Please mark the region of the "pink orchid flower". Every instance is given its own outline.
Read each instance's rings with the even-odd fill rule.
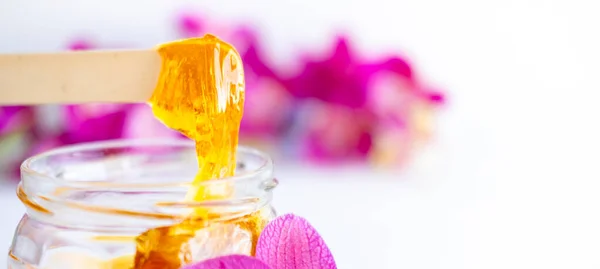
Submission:
[[[18,168],[20,164],[25,157],[26,151],[32,136],[32,132],[35,128],[35,111],[33,107],[29,106],[4,106],[0,108],[0,154],[4,155],[0,163],[0,172],[8,176],[12,179],[18,179]]]
[[[246,49],[242,55],[245,67],[246,79],[246,93],[245,114],[242,120],[240,131],[243,136],[251,136],[276,137],[280,136],[285,129],[292,112],[294,100],[292,96],[285,87],[281,77],[267,64],[262,56],[260,47],[252,31],[241,29],[239,34],[243,36],[246,41]]]
[[[124,129],[122,135],[125,138],[174,138],[183,137],[183,135],[176,131],[169,128],[155,118],[154,114],[152,112],[151,107],[145,104],[136,104],[130,106],[128,109],[128,113],[124,125]]]
[[[339,37],[336,41],[331,55],[322,59],[307,58],[301,72],[292,78],[286,81],[286,85],[294,96],[300,99],[316,99],[328,103],[341,105],[354,108],[360,107],[364,105],[366,97],[366,78],[371,70],[362,68],[362,62],[355,55],[350,46],[348,38]]]
[[[333,256],[324,241],[314,228],[303,218],[292,214],[288,214],[279,217],[269,223],[265,228],[259,238],[256,251],[256,257],[240,255],[232,255],[214,258],[184,268],[186,269],[337,269]]]
[[[301,156],[320,164],[330,164],[336,161],[355,159],[361,159],[367,156],[372,147],[372,131],[374,123],[374,119],[369,112],[362,109],[354,109],[339,105],[334,105],[319,103],[315,103],[309,107],[305,108],[306,112],[302,121],[306,122],[300,140],[303,146],[299,149]]]
[[[86,50],[94,49],[96,47],[94,43],[95,42],[93,42],[87,39],[81,38],[73,41],[68,44],[68,49],[73,51]]]
[[[211,20],[208,20],[197,12],[184,11],[177,19],[176,25],[179,35],[185,38],[189,38],[200,37],[208,33],[224,38],[231,37],[232,33],[231,28],[218,24]]]
[[[25,106],[5,106],[0,108],[0,136],[9,133],[19,131],[25,131],[29,128],[34,124],[34,112],[33,107]]]
[[[149,106],[145,104],[85,104],[87,105],[65,106],[64,113],[66,124],[63,135],[63,141],[68,144],[75,143],[124,138],[163,138],[182,137],[179,133],[167,127],[155,118]]]
[[[415,105],[423,105],[442,104],[445,100],[441,93],[423,88],[418,82],[410,64],[403,58],[394,56],[376,60],[362,60],[352,48],[349,39],[340,36],[335,43],[331,54],[322,59],[308,58],[300,73],[286,81],[286,85],[293,95],[304,103],[312,103],[303,110],[298,124],[302,124],[300,138],[301,145],[299,149],[303,156],[319,163],[327,161],[368,158],[373,152],[373,146],[380,137],[380,130],[390,131],[403,138],[397,150],[404,152],[412,142],[410,138],[414,135],[405,133],[411,132],[410,126],[415,113]],[[377,86],[387,80],[395,80],[384,87]]]
[[[86,104],[84,105],[73,105],[65,106],[63,111],[66,126],[64,130],[65,134],[65,142],[69,144],[74,143],[89,142],[103,140],[117,139],[122,137],[128,110],[131,105],[113,104]]]
[[[286,81],[286,85],[292,94],[304,103],[309,103],[309,106],[302,106],[301,115],[298,119],[298,123],[302,125],[300,137],[301,146],[298,150],[302,156],[319,163],[329,161],[365,158],[370,150],[372,142],[371,133],[374,121],[369,110],[365,109],[367,105],[368,87],[368,80],[373,74],[381,69],[380,65],[368,65],[357,57],[351,47],[347,38],[339,37],[335,43],[331,54],[323,59],[308,59],[300,73]]]

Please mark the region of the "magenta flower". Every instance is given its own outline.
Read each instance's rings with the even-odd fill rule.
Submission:
[[[333,51],[332,55],[323,60],[318,60],[308,59],[305,64],[300,74],[288,80],[286,85],[294,96],[301,99],[314,98],[330,104],[336,104],[354,108],[360,107],[364,105],[366,96],[366,80],[369,74],[364,72],[371,70],[363,68],[360,61],[355,58],[349,47],[349,41],[345,38],[338,38]]]
[[[333,256],[324,241],[315,229],[303,218],[290,214],[278,217],[267,225],[259,238],[256,251],[256,258],[240,255],[232,255],[220,257],[201,262],[184,268],[189,269],[337,269]]]
[[[92,49],[96,47],[94,43],[91,41],[87,39],[78,39],[73,41],[68,45],[68,49],[71,50],[77,51],[80,50],[88,50]]]
[[[238,40],[245,42],[245,50],[241,55],[245,65],[246,91],[245,112],[241,123],[241,127],[240,131],[243,136],[257,136],[276,137],[282,134],[286,128],[286,124],[291,115],[294,101],[293,97],[285,87],[280,76],[266,64],[253,32],[242,29],[236,34],[240,37]]]
[[[5,106],[0,108],[0,136],[17,131],[23,131],[33,126],[35,118],[33,107],[25,106]]]
[[[3,154],[3,158],[0,162],[0,172],[12,178],[18,179],[18,168],[25,155],[27,148],[25,148],[31,140],[31,134],[35,124],[35,111],[33,107],[27,106],[2,106],[0,109],[0,150]],[[17,145],[23,145],[24,147]]]
[[[133,105],[111,104],[88,104],[84,105],[71,105],[63,107],[63,117],[65,120],[65,125],[63,137],[65,143],[69,144],[76,143],[104,140],[117,139],[123,136],[128,110]]]
[[[302,70],[297,76],[287,79],[285,84],[293,95],[302,101],[301,111],[296,124],[300,124],[300,153],[311,160],[321,162],[328,161],[366,158],[373,153],[373,145],[379,137],[380,130],[392,130],[397,133],[412,132],[414,119],[419,107],[443,103],[445,99],[441,93],[424,88],[418,82],[409,63],[402,58],[395,56],[373,61],[365,61],[356,56],[347,39],[341,36],[335,44],[332,54],[320,60],[307,59]],[[404,151],[411,142],[403,138],[399,150]],[[401,137],[412,137],[411,133]],[[386,85],[380,87],[382,80]],[[393,79],[393,84],[387,81]]]
[[[330,164],[330,162],[353,159],[362,159],[369,153],[372,143],[372,130],[375,120],[368,111],[361,109],[354,109],[338,105],[332,105],[317,103],[305,108],[305,114],[301,120],[305,126],[302,129],[303,133],[300,138],[301,148],[299,149],[301,156],[318,163],[325,164]]]
[[[177,18],[176,25],[179,35],[185,38],[199,37],[210,32],[210,33],[220,37],[226,40],[231,40],[227,38],[232,36],[231,29],[215,23],[202,17],[198,12],[185,11]]]
[[[177,27],[180,35],[186,38],[194,37],[198,37],[203,35],[205,30],[205,23],[203,19],[199,15],[195,13],[188,13],[186,12],[179,17],[177,23]]]
[[[244,116],[241,123],[240,130],[242,136],[277,137],[283,133],[287,127],[288,120],[291,115],[294,101],[283,85],[275,79],[267,77],[262,77],[249,74],[246,78],[247,91]]]
[[[273,269],[261,261],[255,258],[249,256],[241,255],[230,255],[217,258],[210,259],[198,264],[186,267],[184,269]]]
[[[160,138],[185,137],[178,132],[167,127],[155,118],[149,105],[144,104],[135,104],[127,107],[127,112],[122,135],[125,138]]]
[[[104,140],[123,138],[157,138],[182,137],[179,133],[170,129],[159,121],[155,119],[149,106],[145,104],[88,104],[84,105],[65,106],[63,111],[66,124],[61,139],[66,144]]]
[[[303,131],[300,136],[301,145],[299,149],[301,155],[315,161],[341,160],[355,158],[364,158],[371,149],[371,133],[374,122],[370,112],[366,109],[368,92],[368,79],[376,72],[382,68],[378,65],[368,65],[357,59],[349,45],[349,41],[341,36],[335,43],[332,55],[322,60],[308,59],[301,72],[296,76],[286,81],[287,87],[295,97],[306,102],[309,106],[302,106],[301,114],[297,119]]]

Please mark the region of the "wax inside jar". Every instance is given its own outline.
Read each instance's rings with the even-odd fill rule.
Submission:
[[[186,201],[203,201],[217,199],[226,199],[232,195],[232,186],[208,187],[202,182],[233,176],[236,168],[236,155],[239,137],[239,130],[244,108],[245,88],[243,67],[240,55],[232,46],[211,35],[207,35],[201,38],[182,40],[162,45],[157,49],[163,61],[157,86],[149,102],[155,117],[169,127],[178,131],[195,141],[199,170],[185,198]],[[253,254],[258,237],[266,222],[263,212],[249,212],[241,217],[221,223],[212,223],[211,220],[220,218],[219,213],[209,208],[195,208],[189,219],[173,226],[151,229],[136,238],[137,251],[135,257],[135,269],[149,268],[176,269],[201,257],[228,253]],[[193,250],[199,246],[205,250]]]

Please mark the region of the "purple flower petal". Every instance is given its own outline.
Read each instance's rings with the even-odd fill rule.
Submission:
[[[187,13],[182,15],[179,19],[178,23],[178,27],[182,35],[187,38],[192,37],[200,36],[206,28],[204,20],[197,14]]]
[[[352,159],[362,159],[366,158],[371,147],[371,135],[374,124],[374,118],[365,110],[354,110],[346,107],[321,104],[305,108],[307,111],[305,117],[309,119],[304,128],[306,132],[301,132],[300,140],[302,144],[300,151],[301,155],[316,163],[325,164],[330,164],[337,161]]]
[[[133,105],[97,104],[87,104],[85,105],[72,105],[64,107],[64,115],[66,119],[65,136],[65,140],[68,144],[75,143],[114,139],[121,138],[123,134],[128,111]]]
[[[271,137],[276,136],[285,131],[286,125],[292,111],[294,101],[292,96],[288,93],[284,86],[275,78],[268,76],[260,76],[252,72],[248,72],[246,76],[246,90],[245,111],[240,128],[241,135],[253,135]]]
[[[34,124],[34,112],[32,107],[22,106],[5,106],[0,108],[0,136],[10,132],[26,129],[30,127]]]
[[[199,263],[184,267],[183,269],[272,269],[261,261],[255,258],[249,256],[239,255],[230,255],[228,256],[224,256],[207,260]]]
[[[234,43],[239,50],[242,56],[244,64],[246,83],[246,94],[245,113],[241,125],[240,131],[243,137],[251,136],[256,137],[270,138],[275,137],[285,131],[286,123],[290,116],[294,100],[285,87],[280,76],[270,67],[264,59],[261,48],[255,33],[249,28],[245,27],[241,27],[232,32]]]
[[[362,107],[365,103],[366,95],[366,84],[369,73],[364,71],[372,72],[371,70],[362,68],[362,63],[356,59],[350,46],[349,42],[346,38],[340,37],[335,44],[331,55],[323,59],[310,59],[306,60],[300,73],[286,81],[286,86],[294,96],[300,99],[305,99],[314,98],[332,104],[337,104],[354,108]]]
[[[303,218],[291,214],[287,214],[279,217],[268,224],[263,231],[258,241],[257,248],[256,257],[269,265],[274,269],[333,269],[337,268],[331,253],[324,241],[314,228]]]
[[[68,49],[77,51],[80,50],[87,50],[94,49],[95,47],[95,45],[91,41],[84,39],[73,40],[68,46]]]
[[[442,105],[446,103],[446,98],[444,94],[444,93],[436,91],[428,91],[424,93],[425,96],[431,103],[439,105]]]
[[[392,57],[388,59],[387,59],[381,64],[381,68],[384,70],[390,71],[398,75],[403,76],[411,80],[413,79],[413,72],[411,68],[411,67],[407,61],[401,58],[397,57]]]
[[[163,123],[156,119],[152,113],[150,106],[143,104],[134,104],[128,109],[128,113],[124,123],[123,138],[171,138],[184,137],[180,133],[165,126]]]

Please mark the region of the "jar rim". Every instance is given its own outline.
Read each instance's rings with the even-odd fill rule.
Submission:
[[[228,213],[219,214],[219,219],[235,218],[264,206],[271,201],[271,190],[277,186],[278,182],[273,176],[273,163],[268,154],[253,148],[238,145],[238,161],[247,158],[258,159],[254,166],[232,176],[199,182],[193,182],[193,177],[184,182],[179,180],[165,183],[131,182],[126,182],[88,181],[70,180],[51,172],[42,171],[49,165],[45,162],[55,157],[78,153],[103,151],[112,149],[137,150],[162,148],[169,149],[194,149],[193,141],[181,139],[123,139],[75,144],[56,148],[33,156],[25,160],[21,166],[21,172],[22,180],[17,190],[17,195],[28,209],[28,214],[46,222],[59,221],[47,219],[51,216],[58,214],[72,222],[89,225],[86,221],[93,221],[86,218],[72,219],[74,215],[67,212],[93,212],[97,214],[107,214],[123,216],[128,218],[139,217],[150,219],[167,221],[189,219],[191,210],[197,208],[229,209]],[[85,199],[81,200],[76,196],[62,195],[63,191],[100,192],[108,193],[125,191],[127,193],[150,192],[178,192],[199,186],[218,189],[227,186],[241,186],[240,195],[199,201],[191,201],[179,200],[179,196],[174,196],[163,201],[154,201],[150,204],[144,204],[141,209],[134,204],[130,207],[125,208],[120,205],[114,206],[106,199],[107,203],[91,203]],[[98,226],[98,221],[95,217],[93,225]],[[148,152],[142,153],[151,156]]]
[[[58,155],[80,152],[108,149],[131,148],[138,148],[162,146],[169,147],[194,147],[193,141],[184,139],[162,138],[156,139],[119,139],[80,143],[59,147],[34,155],[24,160],[20,167],[21,175],[31,175],[55,181],[59,181],[64,184],[70,185],[77,184],[75,185],[86,184],[86,181],[78,182],[68,182],[50,174],[37,170],[33,166],[38,162]],[[236,152],[240,153],[250,155],[260,158],[263,162],[259,167],[243,173],[227,177],[204,181],[202,184],[211,184],[218,180],[218,183],[242,181],[253,178],[261,174],[268,172],[273,169],[273,162],[270,156],[266,153],[250,147],[239,145]],[[190,181],[184,182],[176,182],[171,184],[189,185]],[[144,185],[143,182],[135,185],[140,186]]]

